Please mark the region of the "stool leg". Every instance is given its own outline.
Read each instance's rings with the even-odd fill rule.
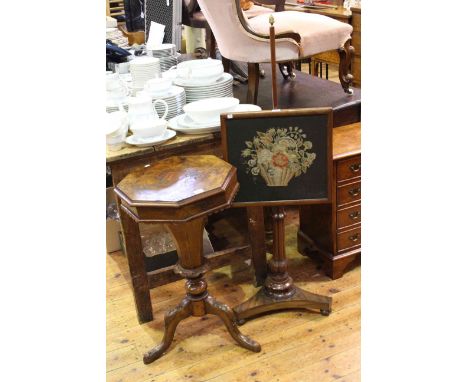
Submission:
[[[259,71],[259,64],[257,63],[248,63],[248,82],[247,99],[247,103],[256,104],[257,104],[258,91],[260,74]]]
[[[119,202],[120,210],[121,224],[122,226],[128,264],[131,277],[133,294],[138,316],[139,323],[145,323],[153,320],[152,306],[151,301],[149,284],[145,265],[144,256],[139,227],[137,223],[124,211]]]
[[[164,336],[161,343],[156,347],[144,354],[143,361],[145,364],[149,364],[159,358],[170,346],[173,340],[176,328],[180,321],[191,316],[191,304],[189,299],[184,298],[180,304],[176,307],[166,312],[164,320],[165,322],[165,329]]]

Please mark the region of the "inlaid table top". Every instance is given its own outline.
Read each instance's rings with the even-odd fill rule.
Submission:
[[[213,155],[196,155],[194,156],[173,156],[144,167],[130,173],[116,186],[115,191],[127,206],[133,209],[134,216],[138,219],[156,221],[185,221],[201,215],[205,215],[229,206],[238,189],[236,170],[232,165]]]

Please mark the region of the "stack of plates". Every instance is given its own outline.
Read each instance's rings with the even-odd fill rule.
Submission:
[[[158,99],[162,99],[168,104],[169,108],[166,120],[171,119],[183,113],[183,107],[186,103],[186,97],[184,89],[180,87],[176,86],[172,86],[166,94],[158,96],[152,96],[153,100]],[[160,103],[156,103],[155,108],[157,111],[159,116],[162,116],[165,110],[164,106]]]
[[[160,46],[154,49],[147,49],[147,55],[152,57],[159,58],[160,64],[161,72],[164,72],[168,70],[173,66],[177,65],[178,61],[177,58],[181,55],[176,52],[176,48],[174,44],[161,44]]]
[[[168,44],[162,44],[157,47],[156,46],[153,50],[147,47],[147,55],[150,56],[159,58],[163,57],[174,56],[176,53],[176,48],[175,44],[171,44],[167,43]]]
[[[188,114],[182,114],[172,118],[168,122],[168,127],[173,130],[186,134],[192,135],[193,134],[203,134],[220,131],[220,119],[214,122],[208,123],[200,123],[192,120]],[[261,111],[261,108],[259,106],[250,104],[238,104],[233,112],[246,112]]]
[[[111,99],[108,99],[106,102],[106,112],[109,113],[116,111],[120,110],[119,109],[117,102]],[[125,111],[128,111],[128,106],[126,100],[126,99],[123,101],[121,101],[123,107]]]
[[[161,72],[160,66],[160,62],[159,58],[144,56],[146,57],[137,57],[130,62],[129,66],[129,70],[131,74],[134,89],[135,88],[141,88],[144,86],[145,82],[152,78],[159,77]]]
[[[177,54],[177,55],[166,57],[161,57],[160,60],[161,72],[164,72],[168,70],[172,67],[177,65],[178,63],[178,56],[180,56],[180,54]]]
[[[183,87],[185,89],[186,97],[186,102],[190,103],[201,99],[217,97],[233,97],[233,78],[231,74],[227,73],[223,73],[221,77],[213,83],[208,85],[200,84],[193,84],[189,80],[178,78],[176,78],[172,81],[175,85]]]

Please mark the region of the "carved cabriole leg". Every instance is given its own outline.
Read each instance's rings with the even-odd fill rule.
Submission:
[[[269,272],[264,285],[261,290],[248,300],[235,307],[234,310],[239,324],[244,323],[246,319],[263,313],[285,309],[294,308],[303,308],[311,310],[320,310],[321,314],[328,315],[331,311],[332,298],[315,294],[303,290],[293,285],[293,281],[287,271],[287,262],[285,250],[284,219],[285,215],[283,207],[274,207],[272,209],[274,244],[273,257],[269,264]]]
[[[206,313],[215,315],[221,318],[229,332],[233,338],[240,346],[252,351],[257,352],[261,352],[261,347],[258,343],[247,336],[242,334],[237,328],[235,315],[231,308],[224,304],[217,302],[212,296],[208,295],[206,299],[204,300],[205,304]]]
[[[343,48],[338,48],[338,53],[340,58],[339,71],[339,79],[342,86],[345,92],[349,94],[353,94],[353,90],[350,87],[352,83],[354,77],[350,72],[351,68],[350,67],[352,58],[354,57],[354,48],[351,44],[351,40],[349,39],[345,43]]]
[[[180,304],[176,307],[166,312],[164,320],[165,324],[165,330],[163,339],[161,343],[156,347],[144,354],[143,361],[145,364],[149,364],[159,358],[170,346],[173,340],[175,332],[177,326],[180,321],[191,316],[191,304],[189,298],[184,298]]]
[[[257,63],[248,63],[248,86],[247,99],[247,103],[256,104],[257,104],[258,91],[259,83],[259,79],[260,75],[259,70],[259,64]]]

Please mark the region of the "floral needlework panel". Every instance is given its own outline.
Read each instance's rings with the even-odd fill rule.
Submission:
[[[328,145],[328,115],[318,115],[304,115],[289,117],[268,117],[253,119],[234,119],[226,121],[226,137],[228,157],[228,161],[237,168],[237,175],[240,185],[240,189],[236,198],[237,202],[283,201],[328,198],[328,159],[330,155]]]
[[[265,181],[268,186],[287,186],[290,180],[294,177],[298,177],[305,174],[316,158],[316,154],[311,151],[313,145],[311,141],[307,140],[307,136],[301,128],[289,126],[289,128],[270,128],[265,133],[257,131],[255,137],[250,141],[245,141],[246,147],[242,152],[242,156],[246,159],[247,172],[255,176],[260,175]]]

